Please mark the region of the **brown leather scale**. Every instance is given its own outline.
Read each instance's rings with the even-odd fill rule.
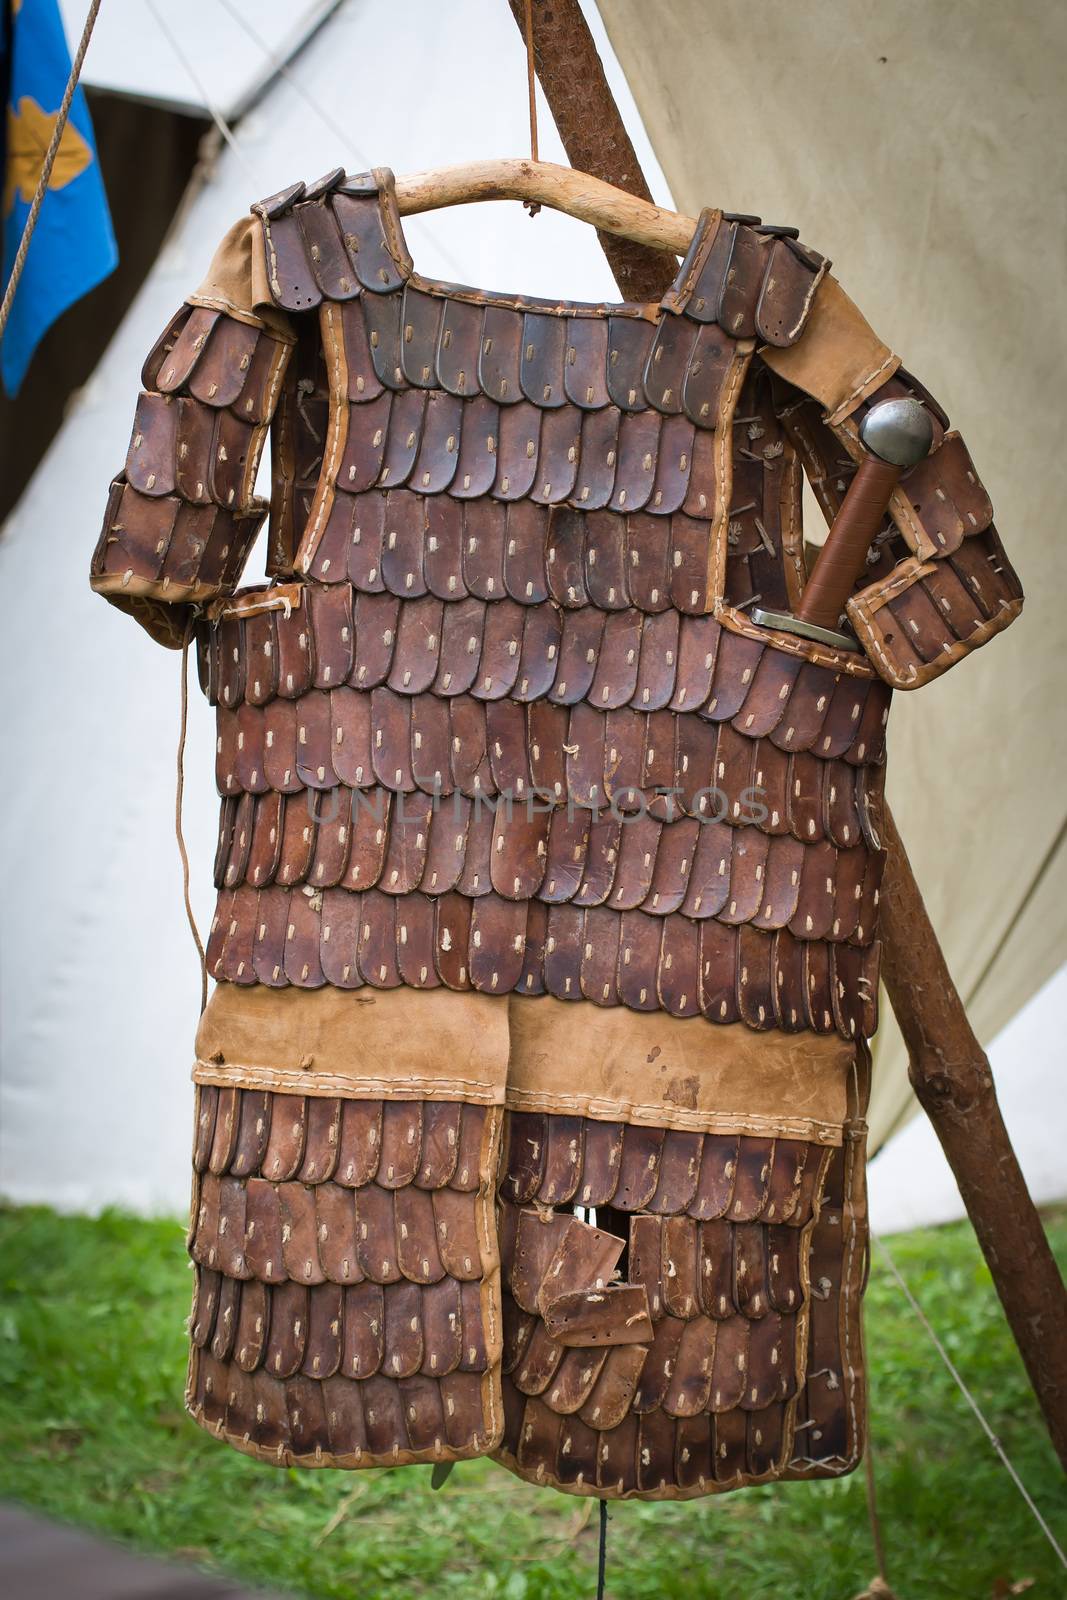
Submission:
[[[1022,598],[963,442],[792,231],[708,210],[661,305],[548,303],[428,281],[412,269],[388,172],[293,187],[254,207],[149,357],[125,473],[115,482],[93,568],[94,586],[173,646],[194,610],[202,683],[217,712],[218,907],[207,950],[215,992],[198,1035],[190,1407],[199,1421],[241,1449],[274,1463],[358,1467],[491,1454],[522,1477],[579,1493],[664,1499],[852,1470],[864,1445],[864,1384],[859,1312],[866,1258],[863,1123],[878,981],[879,821],[890,688],[919,686],[1011,622]],[[803,595],[802,468],[832,520],[862,457],[857,427],[873,403],[915,394],[935,417],[935,449],[896,489],[847,609],[856,648],[842,651],[752,621],[751,607],[794,609]],[[269,583],[235,592],[264,513],[252,487],[270,433]]]

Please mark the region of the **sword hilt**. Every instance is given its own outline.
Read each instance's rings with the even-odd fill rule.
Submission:
[[[816,559],[795,614],[787,615],[753,608],[753,619],[766,625],[777,626],[845,648],[855,648],[853,640],[838,632],[839,620],[887,510],[893,490],[903,473],[928,455],[934,437],[930,416],[918,400],[909,397],[881,402],[870,410],[860,426],[860,438],[866,452]]]

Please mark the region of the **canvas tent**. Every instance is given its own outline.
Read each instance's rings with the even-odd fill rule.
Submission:
[[[233,46],[204,54],[204,6],[162,7],[182,53],[167,58],[120,31],[123,11],[144,28],[145,9],[111,0],[100,81],[239,118],[236,137],[194,197],[10,521],[0,551],[7,592],[19,597],[4,632],[14,768],[3,797],[8,895],[0,1122],[0,1189],[17,1199],[49,1198],[75,1208],[115,1201],[141,1209],[179,1209],[184,1199],[189,1114],[188,1063],[199,978],[181,907],[178,855],[171,839],[178,698],[177,662],[90,596],[85,576],[110,473],[124,456],[141,359],[169,315],[202,274],[217,239],[256,197],[344,162],[352,171],[383,160],[400,172],[526,148],[524,65],[519,38],[503,1],[457,0],[447,8],[356,0],[334,7],[226,1]],[[884,130],[864,129],[860,111],[873,91],[852,57],[875,45],[864,22],[834,68],[847,92],[833,130],[820,94],[809,146],[776,130],[801,116],[797,105],[828,58],[824,12],[803,32],[777,0],[776,49],[788,67],[775,76],[740,7],[716,6],[714,37],[703,6],[664,4],[652,39],[636,6],[603,0],[604,23],[586,7],[656,198],[694,212],[705,200],[796,220],[806,238],[833,256],[854,297],[964,423],[1032,598],[1023,621],[989,651],[896,709],[893,799],[921,881],[982,1035],[987,1039],[1063,957],[1062,752],[1056,751],[1051,562],[1051,487],[1038,470],[1053,412],[1057,292],[1020,243],[1039,196],[987,142],[977,139],[984,195],[1003,193],[1004,219],[991,231],[989,205],[968,212],[947,156],[916,128],[940,51],[920,39],[893,98],[927,186],[889,182]],[[594,299],[614,292],[592,231],[545,211],[533,222],[516,207],[483,207],[411,220],[407,235],[422,271],[497,287]],[[208,924],[214,823],[211,714],[193,695],[186,820],[199,922]],[[883,1136],[909,1105],[902,1055],[891,1039],[880,1062],[873,1118]],[[977,46],[966,70],[992,72],[995,41]],[[564,158],[542,107],[542,155]],[[893,38],[921,11],[897,0]],[[641,125],[640,110],[672,183],[669,189]],[[872,171],[887,190],[874,201],[863,186]],[[990,102],[956,85],[959,105]],[[1033,387],[1044,380],[1049,405],[1034,404]]]
[[[679,208],[714,202],[797,224],[802,237],[833,258],[838,276],[876,329],[937,396],[963,430],[998,512],[998,526],[1028,594],[1024,617],[995,647],[916,694],[896,697],[889,796],[939,936],[979,1037],[988,1042],[1063,961],[1067,944],[1067,751],[1060,675],[1063,650],[1058,598],[1067,577],[1067,547],[1059,535],[1059,453],[1067,327],[1062,219],[1052,201],[1064,188],[1060,66],[1067,43],[1064,9],[1033,0],[1010,10],[979,0],[962,12],[908,0],[866,9],[842,3],[814,7],[764,0],[756,12],[741,0],[669,0],[656,8],[654,30],[639,0],[602,0],[608,32]],[[881,1039],[871,1123],[883,1131],[897,1123],[910,1105],[901,1046],[889,1029]]]

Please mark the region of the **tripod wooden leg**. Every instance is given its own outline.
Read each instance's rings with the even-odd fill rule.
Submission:
[[[885,983],[909,1052],[911,1081],[947,1155],[1059,1457],[1067,1469],[1067,1294],[1004,1125],[987,1060],[969,1024],[892,818],[887,814],[888,861],[881,901]],[[571,164],[646,199],[651,197],[578,0],[542,0],[533,7],[535,64]],[[632,299],[659,299],[677,269],[673,257],[601,234],[601,241],[622,293]],[[508,0],[521,32],[526,28],[524,0]]]
[[[936,1132],[951,1167],[1060,1459],[1067,1469],[1067,1294],[1001,1114],[987,1057],[974,1034],[931,923],[899,833],[887,807],[885,829],[888,857],[882,892],[883,978],[909,1053],[911,1083]]]

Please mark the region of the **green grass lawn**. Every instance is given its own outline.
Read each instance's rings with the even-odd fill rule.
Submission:
[[[462,1463],[436,1494],[425,1468],[359,1473],[279,1471],[254,1463],[204,1435],[184,1416],[181,1403],[190,1281],[180,1225],[107,1214],[98,1219],[66,1218],[36,1208],[0,1210],[0,1494],[149,1550],[293,1593],[364,1600],[498,1596],[508,1600],[584,1600],[595,1591],[596,1503],[526,1486],[489,1462]],[[868,1298],[874,1444],[890,1576],[900,1600],[1065,1595],[1065,1575],[898,1290],[875,1258]],[[614,1600],[849,1600],[874,1574],[861,1473],[836,1483],[783,1485],[685,1504],[624,1504],[612,1510],[607,1590]],[[892,1240],[895,1258],[1062,1544],[1067,1541],[1065,1487],[972,1234],[963,1224]],[[1067,1213],[1050,1222],[1061,1261],[1067,1258]]]

